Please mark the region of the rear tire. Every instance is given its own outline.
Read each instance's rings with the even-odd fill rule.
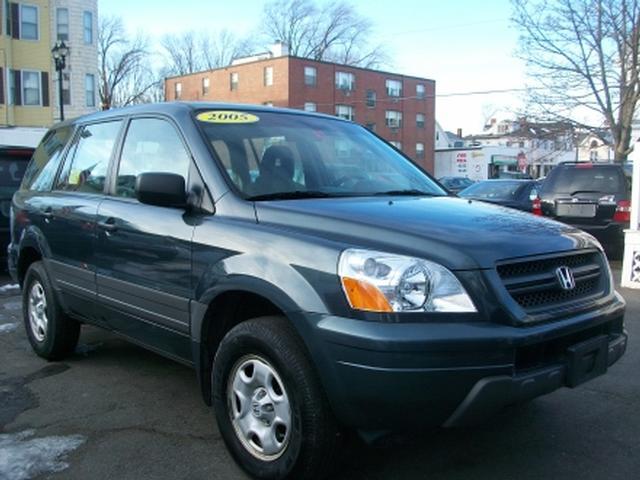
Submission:
[[[22,292],[23,315],[26,332],[30,343],[37,355],[48,360],[60,360],[73,353],[77,344],[80,332],[80,323],[68,317],[63,311],[59,303],[51,282],[41,261],[36,261],[30,265],[26,273]]]
[[[220,432],[233,457],[240,466],[255,478],[266,480],[299,479],[323,479],[331,473],[340,437],[338,428],[319,380],[302,342],[286,318],[279,317],[263,317],[244,322],[231,329],[221,342],[212,366],[212,388],[213,404]]]

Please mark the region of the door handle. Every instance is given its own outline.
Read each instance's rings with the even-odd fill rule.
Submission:
[[[43,211],[42,210],[42,215],[47,223],[54,217],[53,212],[51,207],[48,207],[48,208]]]
[[[98,222],[98,227],[106,231],[107,233],[115,231],[118,228],[115,222],[115,218],[111,217],[110,217],[105,220],[106,221]]]

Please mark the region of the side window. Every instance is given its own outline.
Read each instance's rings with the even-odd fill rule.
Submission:
[[[127,132],[122,151],[117,179],[116,196],[135,198],[135,183],[138,175],[150,172],[174,173],[182,176],[187,184],[190,158],[175,128],[166,120],[150,118],[132,119]]]
[[[56,186],[58,190],[87,192],[88,193],[102,193],[109,162],[121,125],[120,120],[84,126],[68,155]]]
[[[21,189],[27,189],[37,191],[49,191],[52,187],[55,176],[62,158],[62,153],[65,145],[69,141],[73,131],[73,127],[67,126],[50,132],[45,136],[35,151],[23,178]]]

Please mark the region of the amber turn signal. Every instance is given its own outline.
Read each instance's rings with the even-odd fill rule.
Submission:
[[[363,281],[348,277],[341,277],[342,285],[350,305],[353,309],[376,312],[394,312],[386,297],[375,286]]]

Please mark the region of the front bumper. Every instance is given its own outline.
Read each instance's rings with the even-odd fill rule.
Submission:
[[[498,411],[505,406],[539,396],[571,383],[568,348],[597,337],[607,341],[605,364],[611,365],[621,357],[626,349],[627,335],[623,328],[624,301],[616,296],[611,303],[600,309],[549,323],[521,327],[482,322],[378,323],[331,316],[305,315],[306,324],[315,340],[307,343],[335,413],[340,421],[346,425],[364,430],[411,430],[434,426],[454,426],[469,425]]]

